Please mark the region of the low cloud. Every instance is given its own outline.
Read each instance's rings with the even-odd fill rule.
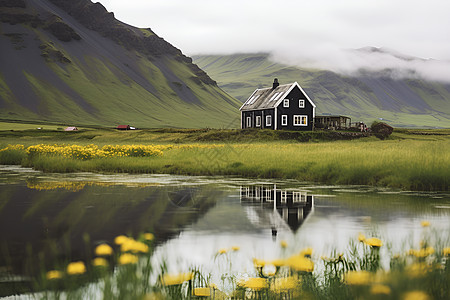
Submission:
[[[284,50],[276,50],[272,52],[271,59],[277,62],[304,68],[323,69],[333,71],[344,75],[353,76],[359,76],[364,75],[389,77],[395,79],[411,78],[450,83],[450,62],[419,58],[405,55],[395,51],[383,48],[369,47],[358,49],[338,49],[328,46],[329,47],[310,49],[308,51],[296,52],[291,52]]]

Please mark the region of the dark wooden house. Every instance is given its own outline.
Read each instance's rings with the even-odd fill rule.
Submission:
[[[277,79],[275,79],[272,87],[256,89],[244,103],[240,108],[241,114],[241,128],[255,128],[281,130],[298,130],[309,131],[313,130],[316,105],[311,100],[297,82],[280,85]]]

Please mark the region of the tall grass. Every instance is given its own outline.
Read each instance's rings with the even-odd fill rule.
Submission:
[[[242,254],[239,246],[219,249],[209,262],[219,274],[204,274],[199,266],[194,266],[177,274],[168,274],[164,263],[158,267],[152,259],[153,247],[151,240],[142,238],[135,240],[128,237],[120,236],[115,239],[116,246],[100,245],[93,251],[98,258],[56,265],[55,269],[49,271],[43,270],[41,277],[36,278],[36,290],[44,291],[41,295],[46,299],[223,299],[395,299],[448,299],[450,272],[450,251],[448,238],[439,237],[432,239],[432,235],[428,228],[424,228],[423,241],[413,249],[403,249],[401,253],[393,253],[384,250],[386,241],[374,237],[368,238],[361,234],[358,238],[350,241],[347,250],[342,253],[333,252],[328,256],[318,256],[312,248],[293,249],[285,242],[279,243],[283,250],[280,257],[274,260],[265,260],[253,257],[254,270],[241,270],[233,265]],[[387,267],[382,266],[381,260],[387,262]]]
[[[78,171],[144,173],[162,173],[196,175],[232,175],[259,178],[288,178],[297,180],[335,184],[350,184],[384,186],[414,190],[438,190],[445,191],[449,189],[450,166],[450,139],[434,140],[411,140],[389,140],[385,141],[367,140],[312,143],[284,143],[280,142],[243,144],[239,143],[218,145],[212,144],[186,144],[172,147],[165,145],[162,156],[152,157],[112,157],[84,160],[51,155],[25,156],[20,150],[8,151],[8,155],[4,154],[0,155],[0,163],[18,163],[47,172],[73,172]]]

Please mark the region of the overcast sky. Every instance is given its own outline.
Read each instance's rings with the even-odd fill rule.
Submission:
[[[272,52],[277,59],[293,63],[344,69],[361,63],[365,58],[350,59],[344,50],[372,46],[393,49],[404,54],[450,62],[450,0],[444,0],[262,0],[101,0],[100,2],[120,20],[131,25],[150,28],[157,34],[190,56],[197,54],[224,54],[248,52]],[[439,71],[450,78],[449,65]]]

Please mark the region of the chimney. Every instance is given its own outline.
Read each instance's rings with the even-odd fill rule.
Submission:
[[[278,79],[276,78],[275,77],[273,84],[273,88],[271,89],[276,89],[279,85]]]

